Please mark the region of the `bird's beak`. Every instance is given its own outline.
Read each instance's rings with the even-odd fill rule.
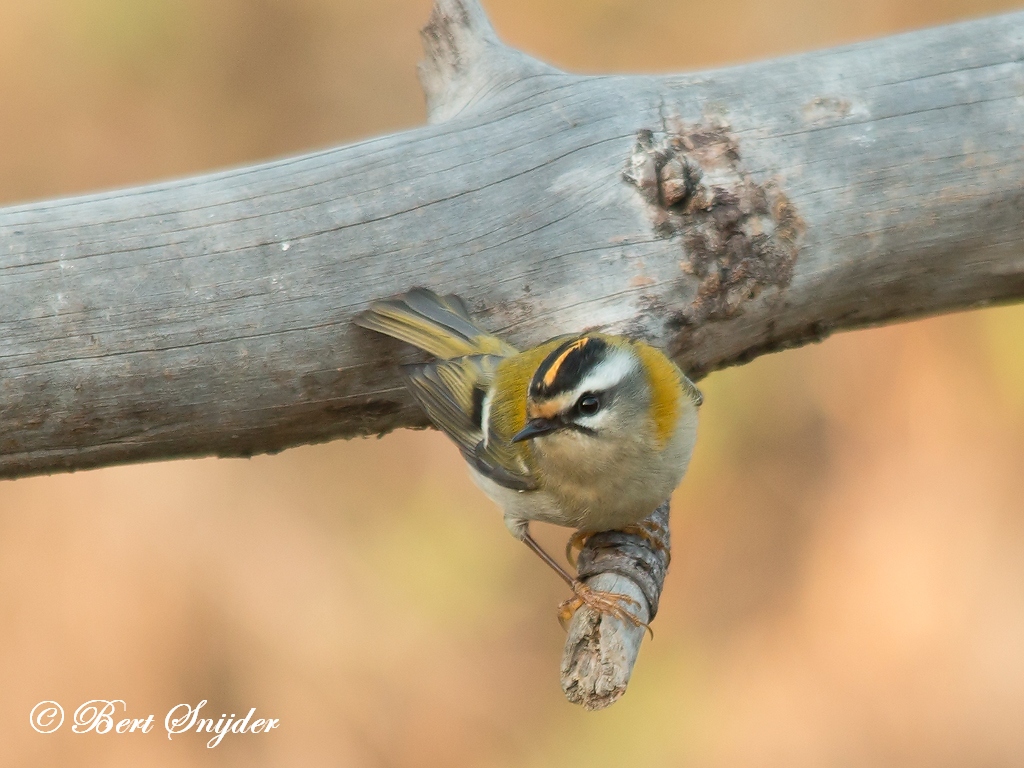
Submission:
[[[553,420],[542,418],[535,418],[529,420],[526,426],[511,439],[511,443],[515,443],[534,438],[549,433],[558,429],[558,424]]]

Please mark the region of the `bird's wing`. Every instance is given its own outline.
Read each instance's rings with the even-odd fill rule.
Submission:
[[[510,446],[492,444],[486,447],[482,425],[484,401],[502,357],[497,355],[473,355],[430,363],[403,366],[410,391],[433,423],[457,444],[467,461],[482,474],[500,485],[517,490],[532,490],[538,486]]]
[[[435,357],[445,360],[466,356],[487,355],[516,355],[516,350],[504,341],[474,325],[464,301],[456,295],[441,296],[425,288],[415,288],[395,298],[373,302],[368,309],[356,315],[353,321],[356,325],[402,340],[428,352]]]

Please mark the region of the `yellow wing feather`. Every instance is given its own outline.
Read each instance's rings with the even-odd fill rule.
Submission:
[[[356,315],[353,322],[357,325],[398,339],[415,346],[442,360],[479,354],[506,356],[516,354],[517,350],[499,338],[477,327],[471,320],[461,299],[455,296],[441,296],[427,289],[416,288],[395,298],[373,302],[369,309]]]

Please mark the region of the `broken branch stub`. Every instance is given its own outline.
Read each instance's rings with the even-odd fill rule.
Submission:
[[[669,505],[666,501],[642,525],[645,534],[611,531],[594,534],[588,538],[578,557],[578,577],[594,589],[623,595],[636,602],[637,618],[649,625],[656,615],[670,559]],[[561,684],[568,700],[590,710],[602,709],[615,703],[625,692],[647,629],[608,615],[601,615],[584,605],[574,615],[570,623],[561,666]]]
[[[427,23],[421,31],[425,54],[418,71],[427,102],[428,122],[437,123],[486,108],[488,102],[515,94],[501,94],[504,90],[515,85],[528,77],[547,74],[562,75],[558,70],[502,44],[495,33],[484,11],[476,0],[436,0]]]

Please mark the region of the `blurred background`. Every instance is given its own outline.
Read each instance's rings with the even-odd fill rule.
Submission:
[[[760,766],[1020,766],[1024,753],[1024,308],[1012,306],[837,336],[820,345],[765,358],[708,377],[700,440],[690,474],[673,500],[674,557],[652,643],[646,641],[627,697],[607,711],[591,715],[565,702],[557,680],[564,635],[554,617],[565,588],[504,530],[497,510],[471,484],[455,449],[435,432],[414,432],[296,449],[268,458],[167,462],[0,483],[0,765],[499,766],[621,765]],[[0,0],[0,201],[7,203],[179,176],[328,146],[422,124],[425,109],[414,71],[430,0]],[[584,72],[682,71],[819,48],[1015,8],[1021,0],[722,0],[706,3],[659,0],[487,0],[486,7],[504,40],[566,69]],[[148,735],[36,735],[27,722],[34,703],[55,698],[69,711],[91,698],[123,698],[130,716],[156,715],[157,729]],[[281,729],[265,735],[230,736],[212,751],[193,733],[168,741],[159,724],[172,705],[206,699],[208,711],[281,718]],[[566,533],[547,528],[542,537],[558,551]]]

